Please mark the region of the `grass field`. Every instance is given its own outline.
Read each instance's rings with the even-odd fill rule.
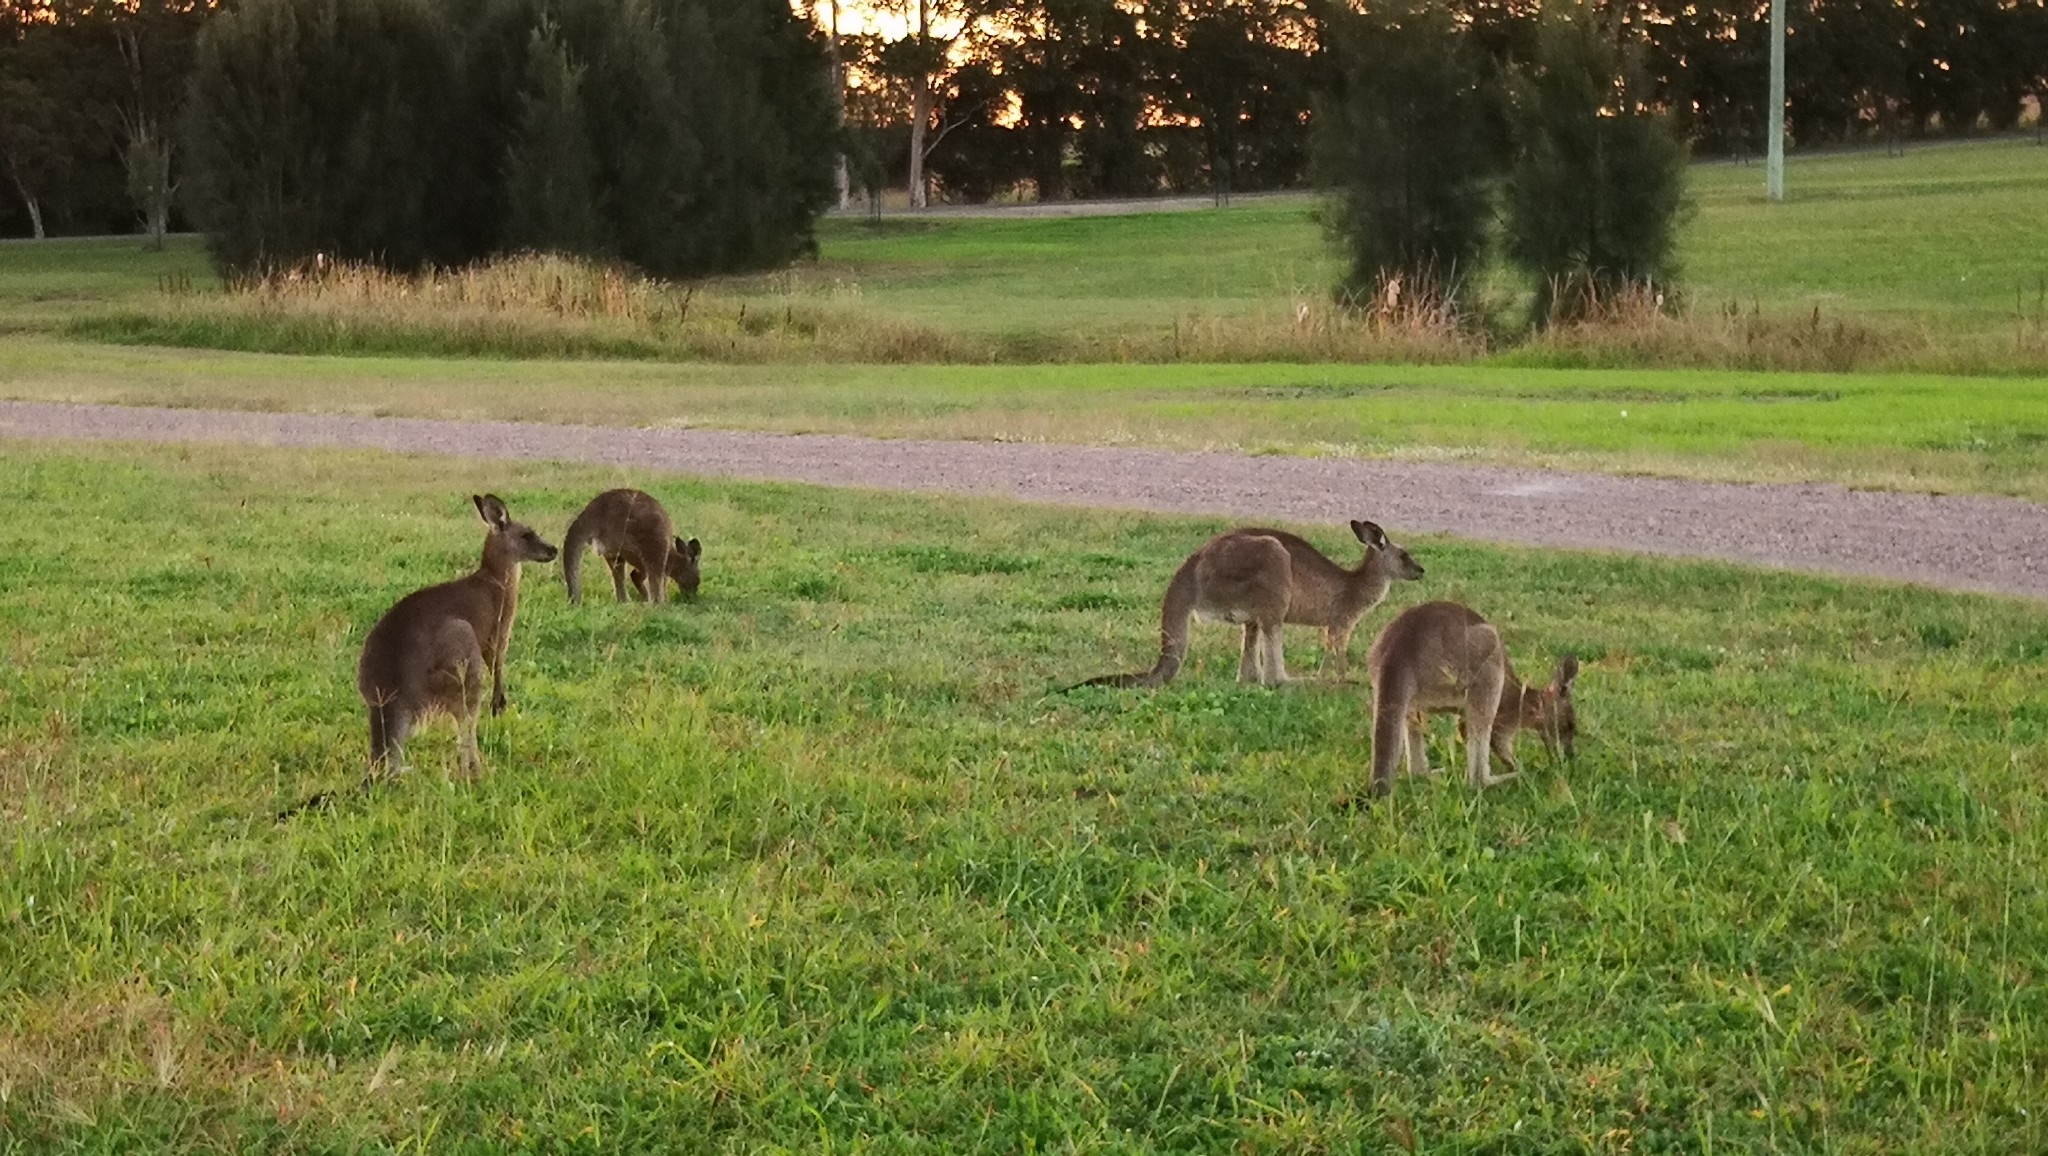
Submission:
[[[513,709],[484,727],[485,778],[459,786],[445,723],[416,740],[414,777],[281,825],[276,809],[358,773],[363,737],[351,666],[364,629],[398,593],[469,567],[481,535],[465,495],[488,487],[552,536],[610,472],[362,455],[0,446],[0,1013],[0,1151],[302,1151],[1219,1150],[2013,1152],[2048,1148],[2040,1095],[2048,1038],[2046,622],[2034,605],[1697,565],[1411,541],[1431,575],[1395,598],[1463,597],[1491,614],[1527,673],[1569,648],[1582,655],[1580,760],[1478,798],[1457,782],[1403,782],[1388,805],[1341,812],[1367,761],[1362,687],[1238,688],[1229,630],[1198,627],[1190,670],[1163,692],[1044,695],[1050,686],[1148,659],[1165,575],[1216,523],[836,491],[642,478],[707,545],[705,599],[680,608],[566,607],[554,567],[532,568],[508,672]]]
[[[2048,499],[2048,378],[1963,378],[1905,375],[1536,369],[1486,366],[777,366],[467,359],[298,357],[94,346],[21,337],[0,347],[0,398],[648,426],[676,424],[783,431],[1217,448],[1253,452],[1462,459],[1731,480],[1831,481],[1913,491],[1985,492]]]
[[[993,219],[827,219],[820,224],[821,260],[772,275],[713,284],[697,308],[706,317],[750,307],[752,320],[678,332],[657,327],[563,326],[557,317],[522,318],[520,327],[487,327],[431,309],[410,320],[305,309],[229,307],[207,295],[213,283],[194,239],[177,240],[168,254],[136,256],[125,242],[0,246],[0,305],[13,327],[104,339],[275,351],[551,354],[801,361],[1413,360],[1417,343],[1387,341],[1345,326],[1326,306],[1339,269],[1306,197],[1255,200],[1226,210],[1112,217]],[[2048,149],[2023,139],[1919,149],[1898,158],[1866,153],[1794,159],[1788,204],[1764,203],[1760,168],[1714,163],[1693,168],[1695,214],[1682,230],[1683,286],[1693,307],[1690,323],[1552,338],[1505,354],[1515,364],[2048,372],[2048,249],[2030,241],[2048,213]],[[1511,278],[1497,271],[1486,278],[1503,322],[1518,315]],[[1471,349],[1438,348],[1431,360],[1472,360]],[[199,289],[165,296],[164,286]]]

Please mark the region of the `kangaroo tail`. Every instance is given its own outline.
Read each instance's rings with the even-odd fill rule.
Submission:
[[[276,821],[282,823],[294,818],[303,813],[330,808],[348,794],[367,794],[379,785],[382,780],[373,775],[365,778],[353,786],[315,792],[303,801],[286,808],[277,814]]]
[[[371,763],[370,773],[352,788],[341,788],[316,792],[300,802],[284,809],[276,815],[276,821],[282,823],[306,812],[329,808],[348,793],[366,793],[378,785],[389,766],[394,737],[402,741],[408,724],[403,717],[394,720],[389,704],[371,703],[367,709]],[[394,722],[401,733],[393,736]]]
[[[1372,773],[1371,794],[1376,797],[1384,797],[1391,793],[1394,777],[1406,757],[1407,719],[1405,704],[1391,695],[1376,692],[1374,699],[1374,726],[1371,753]]]
[[[1194,612],[1198,585],[1195,574],[1196,558],[1190,557],[1175,574],[1168,587],[1161,611],[1161,651],[1153,667],[1146,671],[1099,676],[1066,688],[1061,692],[1089,686],[1127,688],[1138,687],[1151,688],[1166,685],[1177,676],[1186,655],[1189,625]]]
[[[568,594],[568,600],[572,605],[581,604],[581,567],[589,544],[594,535],[593,527],[580,514],[570,525],[566,531],[561,550],[562,572]]]
[[[381,703],[373,703],[368,706],[368,718],[370,761],[373,768],[380,768],[386,765],[389,756],[390,744],[389,722],[387,714],[387,706]]]

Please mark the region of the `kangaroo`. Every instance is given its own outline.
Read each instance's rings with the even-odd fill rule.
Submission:
[[[613,489],[596,496],[571,523],[565,535],[563,573],[571,605],[581,604],[581,566],[586,548],[594,546],[610,570],[617,602],[628,601],[627,574],[630,567],[632,585],[641,600],[659,603],[666,600],[665,584],[672,579],[680,595],[694,599],[700,586],[701,545],[695,537],[686,541],[676,535],[669,515],[655,498],[636,489]]]
[[[1289,682],[1282,651],[1282,623],[1324,627],[1324,661],[1339,682],[1345,677],[1349,636],[1362,616],[1383,601],[1393,581],[1421,579],[1425,571],[1405,549],[1392,543],[1377,524],[1354,519],[1348,525],[1366,550],[1358,566],[1346,570],[1299,536],[1280,530],[1249,528],[1231,530],[1210,540],[1185,561],[1169,583],[1161,613],[1161,652],[1149,671],[1098,677],[1079,686],[1156,687],[1175,678],[1186,656],[1189,621],[1195,615],[1244,625],[1239,681],[1276,685]]]
[[[488,529],[479,568],[467,577],[414,591],[397,602],[368,632],[359,661],[357,687],[367,707],[372,776],[404,772],[403,744],[423,717],[439,708],[457,719],[463,769],[473,779],[481,770],[475,735],[485,669],[492,681],[491,714],[500,714],[507,704],[502,668],[518,604],[521,563],[553,561],[559,551],[528,527],[512,520],[504,503],[493,494],[471,498]]]
[[[1475,612],[1459,604],[1439,601],[1408,608],[1381,630],[1369,653],[1368,664],[1373,683],[1372,793],[1377,796],[1389,795],[1395,773],[1405,759],[1410,774],[1429,775],[1425,749],[1427,713],[1459,713],[1466,745],[1468,782],[1475,788],[1489,788],[1514,779],[1519,773],[1512,748],[1519,728],[1536,728],[1553,754],[1560,746],[1567,760],[1574,755],[1576,722],[1572,688],[1580,669],[1577,657],[1568,654],[1559,662],[1549,687],[1525,686],[1515,675],[1496,629]],[[1504,775],[1490,774],[1489,751],[1508,769]]]

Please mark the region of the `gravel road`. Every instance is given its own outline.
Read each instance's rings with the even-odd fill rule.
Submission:
[[[1062,445],[876,439],[706,430],[641,429],[12,402],[0,402],[0,437],[348,448],[475,457],[575,461],[659,471],[913,491],[985,495],[1062,504],[1320,523],[1367,517],[1400,531],[1449,533],[1470,539],[1719,559],[1772,567],[1905,580],[1932,586],[2048,599],[2048,508],[2014,499],[1853,491],[1834,485],[1734,485],[1450,464],[1299,458]]]

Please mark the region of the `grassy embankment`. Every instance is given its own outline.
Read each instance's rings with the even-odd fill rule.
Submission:
[[[1335,269],[1303,199],[1217,211],[1108,218],[823,223],[824,260],[788,273],[683,290],[545,267],[445,279],[435,308],[370,278],[256,298],[222,299],[192,240],[151,256],[124,242],[0,246],[0,393],[10,397],[837,431],[869,434],[1113,442],[1274,452],[1447,457],[1727,479],[1836,480],[1858,485],[2048,497],[2048,377],[1846,372],[1755,372],[1720,369],[1557,369],[1545,363],[1661,358],[1621,343],[1596,356],[1538,344],[1465,364],[896,364],[901,356],[968,359],[1160,356],[1314,358],[1337,353],[1429,360],[1476,355],[1419,341],[1352,349],[1318,309]],[[1735,334],[1751,322],[1792,341],[1792,363],[1902,362],[1990,367],[2000,348],[2020,359],[2042,336],[2042,251],[2023,242],[2048,210],[2048,150],[2018,142],[1797,161],[1788,205],[1762,204],[1754,169],[1707,165],[1694,170],[1700,211],[1687,228],[1685,252],[1700,333]],[[330,355],[275,357],[87,343],[108,338]]]
[[[1471,361],[1486,354],[1473,340],[1347,321],[1327,304],[1338,270],[1306,197],[1262,200],[1222,211],[1084,218],[828,220],[821,226],[822,260],[771,276],[719,281],[692,291],[621,283],[585,284],[556,270],[519,270],[428,290],[387,283],[284,286],[275,292],[220,298],[190,239],[165,256],[138,261],[103,243],[0,249],[0,295],[22,328],[55,328],[72,336],[262,351],[517,356],[606,356],[795,362],[1023,362],[1323,360]],[[2048,212],[2048,150],[2019,140],[1918,150],[1901,157],[1861,154],[1802,159],[1793,165],[1789,203],[1764,204],[1755,167],[1704,164],[1693,171],[1698,212],[1681,231],[1688,311],[1682,321],[1638,316],[1556,333],[1497,355],[1521,365],[2040,372],[2048,363],[2048,252],[2029,241]],[[1511,277],[1497,270],[1485,279],[1503,325],[1518,313]]]
[[[458,786],[445,723],[416,742],[419,773],[391,789],[280,825],[275,809],[357,772],[363,730],[349,675],[363,629],[400,592],[467,567],[481,535],[463,496],[487,486],[553,534],[608,472],[356,455],[59,448],[0,446],[0,945],[0,1150],[625,1150],[873,1147],[954,1151],[1225,1149],[2007,1151],[2048,1147],[2040,1096],[2048,1037],[2046,624],[2030,605],[1698,565],[1416,541],[1431,577],[1394,601],[1458,595],[1490,612],[1529,674],[1569,647],[1586,656],[1581,760],[1479,798],[1455,781],[1405,782],[1387,806],[1338,812],[1367,759],[1362,688],[1237,688],[1231,631],[1198,629],[1191,669],[1166,691],[1041,697],[1049,685],[1149,658],[1160,584],[1215,523],[795,488],[647,480],[708,544],[706,599],[671,609],[564,605],[554,566],[532,570],[509,671],[513,710],[484,727],[485,778]]]
[[[2006,493],[2048,501],[2048,379],[1690,371],[1553,370],[1482,366],[783,366],[627,362],[277,356],[68,344],[26,338],[0,345],[0,396],[25,399],[653,426],[671,424],[802,432],[1145,445],[1255,452],[1450,458],[1729,480],[1831,480],[1884,489]]]

